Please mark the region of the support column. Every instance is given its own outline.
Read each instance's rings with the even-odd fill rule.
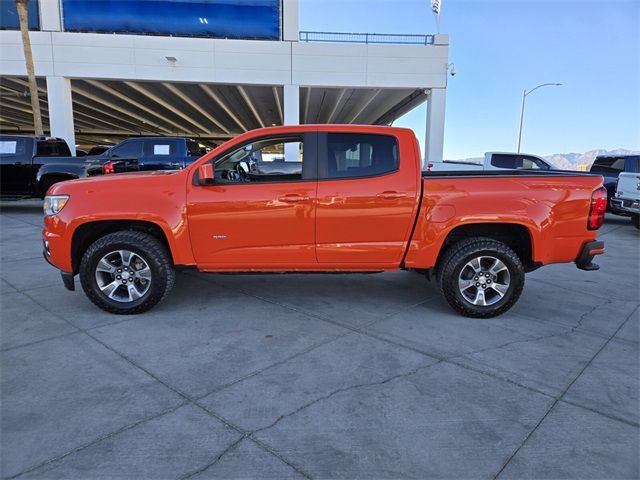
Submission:
[[[283,110],[284,122],[285,125],[299,125],[300,121],[300,117],[299,113],[300,107],[299,96],[300,98],[300,89],[299,85],[288,84],[290,85],[284,85],[283,92],[283,100],[284,106]],[[299,146],[295,143],[285,143],[285,161],[299,161]]]
[[[61,10],[61,0],[39,0],[39,14],[41,30],[44,31],[62,31]]]
[[[283,0],[282,5],[283,12],[282,15],[282,41],[299,41],[299,0]]]
[[[299,113],[300,109],[300,89],[299,85],[288,84],[290,85],[284,85],[283,92],[283,97],[284,109],[283,107],[284,121],[284,125],[298,125],[300,121]]]
[[[70,79],[64,77],[52,76],[46,78],[47,87],[48,109],[49,114],[50,132],[51,136],[65,139],[74,156],[75,154],[75,133],[73,115],[72,96]]]
[[[425,162],[439,162],[443,160],[444,131],[445,119],[446,95],[446,89],[442,88],[432,88],[429,94],[427,106],[426,131],[425,148]]]

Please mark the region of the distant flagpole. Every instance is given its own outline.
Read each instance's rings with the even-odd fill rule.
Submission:
[[[440,33],[440,21],[441,1],[443,0],[430,0],[431,9],[435,17],[437,30],[437,33]]]

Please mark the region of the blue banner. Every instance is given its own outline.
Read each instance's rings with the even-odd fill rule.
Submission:
[[[244,39],[278,40],[280,36],[280,0],[63,0],[63,21],[65,31],[143,34]]]
[[[0,29],[5,30],[19,30],[19,20],[15,0],[0,0]],[[39,21],[38,0],[30,0],[28,4],[28,24],[30,30],[40,30]]]

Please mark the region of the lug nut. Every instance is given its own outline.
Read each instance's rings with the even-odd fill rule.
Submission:
[[[480,286],[480,283],[476,283],[475,286],[478,287]]]
[[[116,276],[117,279],[121,279],[121,276],[119,275]]]
[[[482,284],[482,288],[486,288],[486,284]]]

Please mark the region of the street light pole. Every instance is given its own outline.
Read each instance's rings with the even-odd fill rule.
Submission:
[[[561,83],[545,83],[539,85],[528,91],[525,89],[523,91],[521,107],[520,124],[519,128],[518,143],[517,152],[520,153],[521,147],[521,142],[523,126],[524,115],[525,105],[525,101],[527,96],[539,88],[547,86],[561,86]]]

